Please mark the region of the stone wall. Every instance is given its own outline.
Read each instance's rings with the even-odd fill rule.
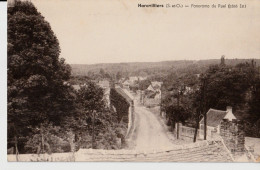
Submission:
[[[128,127],[127,132],[125,136],[126,139],[130,136],[133,130],[134,126],[134,122],[135,118],[134,113],[134,102],[132,102],[129,108],[128,115]]]
[[[179,124],[179,138],[187,141],[193,141],[195,132],[195,128],[184,126],[180,123]],[[219,134],[216,133],[216,132],[209,129],[207,129],[207,139],[210,140],[220,141],[221,140]],[[196,140],[204,140],[204,129],[198,129],[197,133],[197,137]],[[175,128],[175,132],[174,133],[176,138],[177,131],[176,133],[177,129],[177,124],[176,122]]]
[[[234,120],[230,121],[227,119],[223,119],[223,121],[221,121],[220,132],[221,137],[222,137],[225,144],[234,156],[243,155],[245,150],[245,139],[244,126],[242,121],[237,120],[233,119]]]

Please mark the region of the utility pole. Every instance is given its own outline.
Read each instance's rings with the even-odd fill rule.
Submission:
[[[161,92],[160,99],[160,115],[162,118],[162,93],[163,95],[162,91],[162,87],[161,85],[160,94]]]
[[[205,90],[206,82],[206,78],[203,78],[202,94],[202,105],[201,110],[204,116],[204,140],[208,139],[207,138],[207,114],[205,110]]]
[[[180,96],[180,92],[178,90],[177,99],[177,107],[179,111],[179,102]],[[177,122],[177,139],[179,139],[179,122]]]
[[[178,88],[177,99],[177,107],[179,112],[180,108],[179,110],[180,105],[180,98],[183,92],[183,89],[184,91],[182,84],[179,90]],[[179,139],[179,120],[177,123],[177,139]]]
[[[92,119],[93,117],[92,124],[92,149],[94,149],[95,145],[94,147],[95,143],[95,136],[94,131],[95,133],[95,111],[93,111],[92,114]]]
[[[41,136],[41,151],[43,155],[44,153],[44,141],[43,128],[42,123],[41,126],[40,130]]]
[[[16,158],[17,163],[19,161],[18,158],[19,151],[18,150],[18,145],[17,147],[18,143],[17,136],[15,136],[15,144]]]

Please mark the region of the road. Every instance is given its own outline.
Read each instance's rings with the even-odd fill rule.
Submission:
[[[135,129],[134,133],[136,133],[135,136],[134,140],[135,146],[134,150],[149,151],[166,150],[173,147],[173,144],[167,136],[166,131],[160,123],[158,119],[155,114],[149,111],[144,107],[139,105],[138,105],[136,106],[135,107]]]

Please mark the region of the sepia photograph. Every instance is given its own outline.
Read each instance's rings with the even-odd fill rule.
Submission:
[[[191,162],[230,163],[260,163],[260,157],[260,0],[186,0],[180,1],[170,0],[7,0],[7,114],[7,153],[7,162],[168,162],[187,163]]]

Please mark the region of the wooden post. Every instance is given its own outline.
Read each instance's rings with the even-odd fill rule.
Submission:
[[[179,139],[179,122],[177,122],[177,139]]]
[[[15,136],[15,145],[16,155],[16,159],[17,163],[19,160],[18,159],[18,155],[19,153],[17,144],[18,144],[17,136]]]
[[[180,93],[178,90],[177,101],[178,110],[179,112],[179,108],[180,100],[179,102],[180,98]],[[177,139],[179,139],[179,121],[178,119],[177,126]]]
[[[160,91],[161,95],[160,96],[160,115],[162,118],[162,88],[161,86]]]
[[[208,114],[204,113],[204,140],[208,139],[207,138],[207,115]]]
[[[41,132],[41,151],[44,155],[44,141],[43,128],[41,123],[40,134]]]
[[[197,114],[196,117],[196,125],[195,129],[194,138],[193,142],[195,143],[197,138],[197,135],[199,127],[199,121],[200,113],[199,112],[195,113]]]
[[[208,139],[207,138],[207,114],[205,110],[205,90],[206,82],[206,78],[203,79],[202,95],[202,101],[203,101],[202,105],[202,109],[201,109],[203,113],[204,117],[204,140]]]
[[[95,133],[94,135],[95,129],[95,111],[93,111],[92,114],[92,119],[93,117],[92,124],[92,149],[94,149],[94,144],[95,146],[94,142],[95,144]]]

